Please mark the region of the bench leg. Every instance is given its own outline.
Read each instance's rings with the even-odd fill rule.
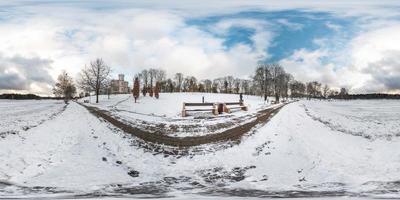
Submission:
[[[225,105],[227,104],[223,104],[223,112],[228,113],[230,113],[230,109]]]
[[[218,114],[218,109],[216,108],[214,108],[212,112],[214,115],[218,115],[219,113]]]

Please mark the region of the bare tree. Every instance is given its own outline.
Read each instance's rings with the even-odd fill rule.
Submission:
[[[165,89],[166,92],[170,92],[170,93],[174,92],[175,86],[174,81],[173,83],[172,79],[167,79]]]
[[[166,77],[166,71],[161,69],[157,69],[156,71],[155,69],[155,80],[160,83],[165,81]]]
[[[250,94],[250,85],[251,81],[249,80],[248,80],[245,79],[241,81],[241,89],[242,93],[247,94],[247,95]]]
[[[157,69],[156,71],[156,69],[152,69],[152,68],[148,70],[150,80],[150,84],[149,86],[152,91],[153,89],[153,82],[156,78]],[[150,93],[152,93],[151,91]]]
[[[329,94],[330,94],[330,89],[328,85],[326,84],[325,84],[322,89],[322,91],[324,98],[328,98]]]
[[[239,94],[241,87],[241,79],[237,78],[235,79],[234,80],[234,90],[233,88],[234,92],[234,93]]]
[[[256,67],[254,78],[253,76],[254,88],[252,89],[256,90],[254,92],[258,95],[264,95],[264,100],[266,100],[266,96],[264,88],[265,86],[265,75],[264,66],[262,65],[260,65]]]
[[[181,92],[182,86],[184,79],[184,75],[181,73],[176,73],[174,78],[176,82],[176,90],[177,92]]]
[[[221,84],[220,83],[219,79],[214,79],[212,85],[212,92],[215,93],[217,93],[222,90],[219,89]]]
[[[76,88],[71,77],[64,71],[62,71],[62,73],[58,76],[57,81],[53,89],[53,94],[58,97],[63,97],[65,103],[69,103],[67,102],[74,96],[76,92]]]
[[[148,86],[149,75],[148,70],[142,70],[142,71],[139,76],[142,80],[143,84],[142,92],[143,96],[146,96],[147,92]]]
[[[322,96],[321,91],[321,83],[320,83],[316,81],[311,81],[313,82],[308,82],[306,87],[309,100],[311,98],[315,98],[320,97]]]
[[[206,79],[202,81],[203,83],[205,92],[210,93],[212,92],[212,81],[208,79]]]
[[[285,76],[286,73],[282,66],[278,64],[270,64],[271,68],[271,78],[273,85],[273,90],[275,97],[275,102],[279,102],[280,96],[282,95],[282,91],[284,88],[284,83],[286,83]]]
[[[185,92],[196,92],[198,89],[197,83],[197,79],[193,76],[189,76],[184,79],[184,88]]]
[[[291,96],[292,98],[296,98],[303,97],[305,94],[306,88],[305,84],[299,81],[293,81],[291,82],[289,87],[290,87]]]
[[[348,94],[348,93],[347,89],[343,87],[343,88],[340,89],[340,93],[338,94],[340,98],[345,99]]]
[[[280,84],[280,95],[284,98],[288,99],[289,95],[289,83],[293,80],[293,76],[291,74],[284,72],[281,76],[279,84]]]
[[[255,82],[257,90],[256,92],[264,97],[264,101],[266,101],[268,96],[270,95],[271,87],[273,84],[272,82],[273,78],[271,72],[272,74],[273,67],[277,64],[259,64],[256,70],[255,76],[253,77],[253,81]]]
[[[96,95],[96,103],[100,102],[98,97],[100,93],[101,90],[106,89],[108,85],[108,81],[111,70],[103,61],[102,59],[98,58],[96,60],[91,62],[89,67],[85,66],[85,68],[81,71],[80,78],[81,76],[80,83],[80,84],[82,88],[89,88],[89,90],[94,91],[95,91]]]

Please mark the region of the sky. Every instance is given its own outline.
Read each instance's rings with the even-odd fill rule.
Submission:
[[[16,1],[0,1],[0,93],[10,92],[33,93],[44,95],[51,95],[51,89],[61,70],[65,70],[76,79],[82,68],[96,58],[102,58],[112,69],[112,76],[116,78],[117,74],[123,73],[129,81],[140,71],[147,68],[156,68],[165,69],[170,77],[179,72],[202,79],[211,79],[228,75],[243,78],[250,78],[258,63],[279,63],[298,80],[305,82],[318,81],[335,88],[346,87],[353,93],[368,93],[379,92],[400,93],[400,1],[366,1],[356,0],[320,2],[323,1],[271,1],[267,0],[259,1],[238,0],[224,1],[207,0],[197,1],[160,0],[114,1],[43,0],[39,1],[22,0]]]

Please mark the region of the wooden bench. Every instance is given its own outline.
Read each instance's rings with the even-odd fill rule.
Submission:
[[[231,110],[234,109],[241,109],[239,110],[247,111],[248,109],[249,108],[242,103],[244,102],[225,102],[227,103],[223,103],[224,107],[224,112],[227,113],[231,113]]]
[[[211,111],[214,115],[218,115],[218,111],[217,104],[215,103],[183,103],[182,116],[183,117],[187,116],[187,112],[189,112],[194,111],[192,112],[201,111]],[[201,108],[187,109],[187,107],[210,107],[208,108]]]

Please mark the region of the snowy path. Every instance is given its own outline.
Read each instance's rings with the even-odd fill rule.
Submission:
[[[378,197],[400,197],[400,154],[398,150],[400,139],[384,140],[369,140],[365,138],[335,131],[309,116],[301,102],[288,104],[264,126],[255,128],[256,132],[246,138],[238,145],[210,153],[179,157],[153,153],[132,144],[135,139],[120,132],[107,123],[103,122],[75,103],[71,103],[64,112],[55,118],[23,133],[23,137],[8,137],[0,141],[0,197],[19,197],[29,195],[43,196],[49,192],[49,187],[43,191],[28,192],[19,186],[27,186],[32,190],[33,186],[54,187],[59,195],[109,195],[141,197],[151,194],[157,197],[191,195],[216,195],[280,197],[306,197],[318,195],[329,196],[359,196],[370,195]],[[139,177],[132,177],[127,173],[134,169]]]

